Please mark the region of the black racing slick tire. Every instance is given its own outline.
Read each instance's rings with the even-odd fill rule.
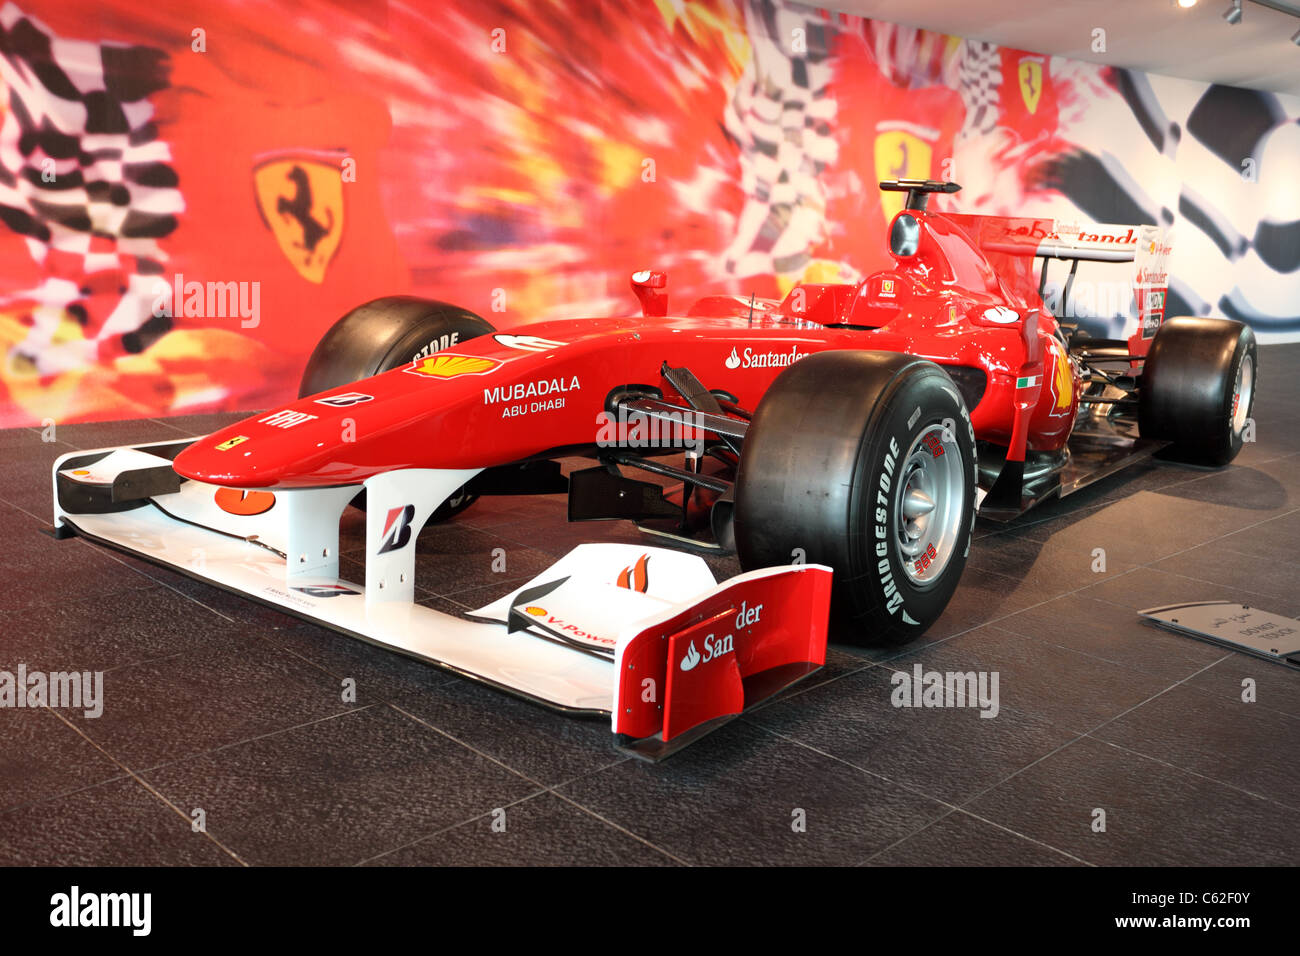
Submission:
[[[393,296],[372,300],[348,312],[326,332],[310,356],[301,381],[299,397],[304,397],[354,382],[397,368],[479,336],[495,332],[494,327],[476,314],[450,304],[407,296]],[[469,507],[478,498],[461,487],[429,517],[429,524],[445,521]],[[365,510],[364,490],[351,503]]]
[[[1159,328],[1146,358],[1139,383],[1139,433],[1143,437],[1172,443],[1162,456],[1198,465],[1223,466],[1232,461],[1241,449],[1253,406],[1258,372],[1257,344],[1252,329],[1240,322],[1218,318],[1180,317],[1166,320]]]
[[[751,569],[800,561],[828,565],[833,569],[831,637],[844,642],[903,645],[921,635],[942,613],[957,586],[968,555],[975,514],[976,462],[974,433],[966,407],[955,384],[939,365],[910,356],[884,352],[838,351],[813,354],[784,370],[760,402],[744,441],[736,483],[735,536],[742,567]]]
[[[299,397],[305,397],[390,370],[479,336],[497,331],[489,323],[472,312],[446,303],[406,296],[393,296],[372,300],[348,312],[325,333],[310,356],[301,381]]]

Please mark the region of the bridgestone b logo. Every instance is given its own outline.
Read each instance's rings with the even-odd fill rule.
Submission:
[[[315,400],[319,404],[342,408],[368,402],[373,400],[373,396],[367,394],[353,391]]]
[[[411,541],[411,525],[416,510],[413,505],[407,504],[390,510],[385,521],[384,529],[382,535],[382,543],[377,553],[382,554],[402,549]]]

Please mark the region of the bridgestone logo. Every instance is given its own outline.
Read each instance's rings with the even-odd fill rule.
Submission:
[[[903,599],[893,580],[889,559],[889,509],[892,478],[900,451],[898,441],[891,436],[888,451],[879,477],[875,515],[875,553],[878,559],[879,580],[887,602],[886,607],[889,614],[894,615],[902,607]]]

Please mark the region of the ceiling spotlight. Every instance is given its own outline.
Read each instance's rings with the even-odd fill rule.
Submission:
[[[1238,25],[1242,20],[1243,15],[1242,4],[1242,0],[1234,0],[1233,6],[1223,13],[1222,18],[1231,25]]]
[[[1177,0],[1178,6],[1184,9],[1188,9],[1196,5],[1197,0]]]

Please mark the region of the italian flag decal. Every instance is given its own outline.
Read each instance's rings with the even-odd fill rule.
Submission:
[[[1041,383],[1041,376],[1028,376],[1026,377],[1019,377],[1016,382],[1016,389],[1022,389],[1030,388]]]

